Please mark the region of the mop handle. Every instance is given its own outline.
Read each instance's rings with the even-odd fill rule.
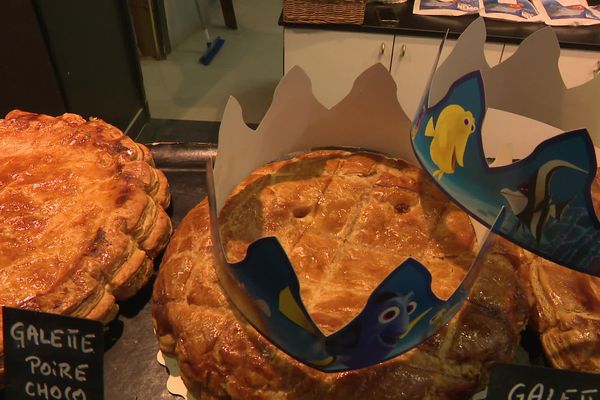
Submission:
[[[207,22],[205,18],[204,14],[200,5],[198,2],[200,0],[194,0],[194,3],[196,7],[200,21],[201,27],[203,29],[205,37],[206,37],[207,47],[210,47],[212,41],[209,34],[207,26]]]

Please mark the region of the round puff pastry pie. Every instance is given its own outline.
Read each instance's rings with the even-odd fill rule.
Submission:
[[[532,325],[540,334],[542,344],[547,358],[553,366],[557,368],[600,373],[600,278],[585,274],[565,268],[525,251],[530,261],[521,267],[521,274],[532,308]],[[600,178],[597,174],[592,185],[592,202],[597,215],[600,215]]]
[[[148,281],[153,269],[153,259],[166,244],[172,230],[170,220],[164,210],[170,200],[168,184],[163,173],[153,167],[152,157],[148,149],[134,142],[116,128],[98,119],[87,121],[74,113],[55,117],[12,110],[0,124],[0,305],[95,319],[106,322],[114,318],[118,310],[115,301],[131,297]],[[3,368],[2,335],[0,335],[0,387]]]
[[[397,358],[373,367],[343,373],[323,373],[299,363],[276,348],[249,325],[229,302],[216,277],[210,237],[208,207],[205,199],[187,215],[167,248],[154,289],[153,316],[161,350],[177,356],[184,381],[191,391],[205,399],[462,399],[475,390],[484,365],[495,360],[510,361],[527,318],[527,303],[516,274],[519,259],[504,247],[497,246],[489,256],[469,299],[456,318],[426,342]],[[299,278],[303,300],[316,323],[328,334],[343,327],[362,309],[369,295],[384,278],[409,255],[423,262],[432,273],[434,293],[444,299],[454,292],[474,257],[475,236],[467,215],[451,203],[422,171],[401,161],[370,154],[335,151],[319,151],[268,165],[252,173],[229,198],[220,215],[222,236],[230,262],[243,258],[248,245],[259,237],[273,235],[278,237],[290,258]]]

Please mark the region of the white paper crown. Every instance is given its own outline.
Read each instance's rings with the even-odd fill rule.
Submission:
[[[276,89],[271,106],[256,131],[247,127],[243,120],[241,106],[235,98],[229,97],[219,134],[218,152],[215,170],[218,211],[222,207],[229,193],[253,170],[286,154],[313,148],[341,145],[368,149],[399,157],[416,164],[409,137],[410,120],[398,102],[395,82],[383,65],[378,63],[358,76],[349,94],[329,110],[314,97],[310,79],[300,67],[293,67],[282,79]],[[552,27],[543,28],[525,39],[513,56],[496,66],[490,67],[485,59],[484,50],[486,31],[483,18],[479,18],[468,27],[458,40],[453,51],[436,72],[429,95],[429,105],[434,104],[442,98],[452,83],[465,74],[477,70],[481,71],[486,90],[486,102],[489,109],[483,129],[484,149],[487,155],[502,159],[523,158],[541,141],[565,131],[586,127],[598,148],[600,141],[600,76],[582,85],[567,90],[558,67],[560,48]],[[518,146],[510,146],[510,142],[517,142]]]
[[[282,79],[275,92],[272,106],[255,132],[244,124],[240,104],[231,97],[224,113],[214,174],[210,161],[207,170],[212,235],[219,278],[228,295],[253,326],[284,351],[318,369],[336,371],[366,367],[391,358],[415,346],[434,332],[431,323],[439,311],[449,320],[465,299],[481,266],[490,242],[481,240],[485,226],[528,249],[571,268],[596,274],[598,221],[594,219],[589,190],[596,166],[590,139],[584,130],[548,141],[524,161],[492,172],[486,156],[513,159],[506,145],[516,142],[523,158],[543,140],[559,134],[563,130],[587,126],[596,138],[600,132],[598,124],[589,111],[599,94],[593,91],[600,79],[574,89],[566,89],[558,71],[558,47],[551,31],[543,30],[526,40],[513,57],[491,69],[484,58],[485,26],[480,19],[470,26],[461,37],[449,58],[435,73],[433,82],[424,89],[423,99],[413,125],[398,102],[395,83],[383,65],[377,64],[363,72],[356,80],[349,94],[331,109],[324,108],[313,95],[310,80],[301,68],[295,67]],[[367,149],[420,164],[449,196],[483,224],[474,223],[482,247],[460,286],[445,303],[431,292],[431,275],[418,260],[408,259],[385,278],[370,296],[366,306],[351,323],[332,335],[325,336],[314,323],[302,303],[298,279],[287,255],[276,237],[257,238],[249,247],[245,258],[233,264],[227,261],[220,239],[217,214],[236,185],[258,167],[289,154],[316,148],[340,146]],[[374,307],[382,293],[393,293],[395,317],[402,315],[392,336],[382,338],[376,327],[387,329]],[[557,228],[560,232],[545,236],[546,242],[541,242],[548,217],[559,222],[566,203],[571,204],[569,217],[584,215],[576,225],[586,229],[576,237],[570,235],[571,225],[564,223]],[[570,173],[567,183],[555,185],[569,198],[554,201],[536,188],[549,188],[551,171],[565,167]],[[584,237],[594,242],[594,251],[584,248],[585,256],[562,253],[564,233],[570,244]],[[243,311],[256,302],[268,305],[257,316]],[[409,316],[418,304],[426,310],[409,325]],[[519,204],[511,200],[509,212],[505,212],[507,193],[519,197]],[[362,326],[368,331],[357,341],[348,341]],[[462,145],[462,149],[446,144],[451,140]],[[419,322],[431,310],[433,319]],[[412,307],[406,301],[416,298]]]
[[[217,204],[219,211],[234,187],[254,169],[279,158],[283,155],[318,147],[345,146],[374,150],[416,163],[408,134],[411,122],[397,100],[395,82],[382,64],[376,64],[361,74],[356,80],[350,93],[331,109],[325,108],[314,96],[310,79],[300,67],[294,67],[283,77],[276,89],[271,106],[256,131],[247,127],[243,120],[241,106],[235,98],[230,97],[225,110],[219,134],[218,150],[215,171],[215,179],[217,194]]]

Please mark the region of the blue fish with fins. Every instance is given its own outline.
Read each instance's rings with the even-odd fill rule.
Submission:
[[[250,317],[249,321],[283,351],[315,368],[329,372],[361,368],[376,364],[402,353],[415,346],[439,329],[453,314],[448,312],[451,308],[455,313],[466,296],[463,292],[445,301],[438,299],[431,289],[431,275],[425,267],[412,258],[407,259],[389,275],[372,293],[363,309],[348,325],[328,336],[324,335],[310,316],[301,300],[299,282],[287,255],[276,238],[266,237],[253,242],[248,249],[246,258],[238,263],[229,265],[228,269],[237,282],[242,282],[248,294],[244,299],[253,299],[261,307],[254,307],[262,315],[260,320]],[[439,323],[439,316],[444,316],[443,322]],[[242,309],[248,309],[247,305],[240,305]]]
[[[527,180],[517,186],[516,191],[509,188],[503,188],[500,192],[521,224],[519,226],[527,230],[533,236],[537,243],[540,243],[544,230],[551,218],[560,221],[563,213],[571,199],[560,202],[554,202],[552,196],[550,189],[550,182],[555,172],[561,168],[568,168],[585,173],[587,172],[570,163],[560,160],[551,160],[544,164]]]
[[[421,314],[420,318],[415,318],[410,322],[411,315],[415,313],[419,307],[417,302],[412,299],[415,293],[411,292],[405,295],[396,292],[386,291],[377,293],[370,299],[362,313],[363,317],[355,321],[341,331],[326,338],[325,343],[327,352],[336,357],[338,361],[343,363],[351,368],[360,368],[369,364],[372,359],[382,359],[393,350],[400,340],[406,336],[412,328],[425,314]],[[359,353],[355,351],[361,349]]]

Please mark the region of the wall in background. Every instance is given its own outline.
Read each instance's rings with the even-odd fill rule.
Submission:
[[[181,43],[194,32],[200,28],[200,18],[197,11],[196,5],[194,4],[195,0],[164,0],[164,6],[166,15],[167,23],[171,46],[173,48]]]

